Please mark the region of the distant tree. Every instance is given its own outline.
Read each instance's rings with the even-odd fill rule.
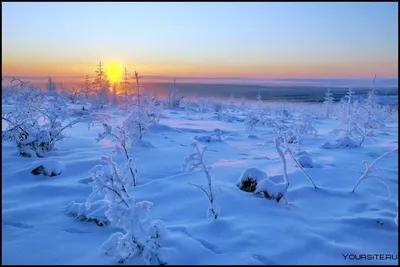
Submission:
[[[64,92],[67,92],[67,97],[71,102],[73,104],[77,103],[80,97],[80,95],[79,90],[78,90],[74,87],[71,89],[65,89]]]
[[[330,88],[328,88],[325,94],[325,98],[323,99],[325,99],[324,103],[326,107],[326,117],[329,118],[331,110],[331,109],[334,99],[332,96],[333,95],[330,90]]]
[[[81,90],[81,95],[85,98],[83,99],[88,100],[89,96],[92,92],[92,90],[90,84],[89,76],[86,74],[85,78],[85,82]]]
[[[260,93],[261,92],[258,92],[256,100],[257,100],[257,107],[260,111],[262,107],[262,99]]]
[[[231,94],[229,100],[231,110],[232,109],[234,109],[235,105],[235,98],[233,94]]]
[[[129,74],[126,67],[124,69],[124,78],[123,85],[125,96],[125,98],[127,98],[129,94],[130,81]]]
[[[118,84],[114,83],[112,89],[112,104],[113,106],[117,106],[118,99],[117,96],[117,85]]]
[[[133,75],[135,75],[137,92],[137,97],[138,107],[140,110],[140,86],[139,79],[142,77],[140,76],[139,75],[135,70],[135,74]]]
[[[178,95],[178,90],[176,86],[176,76],[173,80],[172,89],[169,94],[169,104],[168,102],[169,107],[173,107],[173,108],[181,106],[180,105],[180,103],[184,97]]]
[[[101,61],[100,61],[96,71],[95,70],[96,76],[93,85],[94,89],[98,95],[97,102],[97,107],[100,108],[104,108],[104,105],[108,102],[109,98],[109,82],[107,79],[105,71],[103,70],[103,66]]]
[[[56,92],[56,86],[51,77],[48,77],[48,82],[47,80],[46,88],[48,92]]]

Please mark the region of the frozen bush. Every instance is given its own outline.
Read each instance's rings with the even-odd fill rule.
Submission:
[[[135,256],[140,256],[145,264],[165,264],[160,258],[158,254],[158,250],[165,231],[163,222],[159,220],[151,220],[149,213],[153,204],[148,201],[135,202],[135,200],[129,193],[129,187],[133,185],[133,181],[124,174],[120,169],[116,162],[113,161],[111,155],[102,156],[102,160],[105,161],[106,165],[97,165],[91,170],[92,184],[92,192],[86,203],[86,208],[90,209],[93,201],[98,195],[103,196],[108,206],[105,214],[112,227],[113,226],[123,231],[115,233],[102,245],[102,249],[106,254],[117,258],[119,263],[123,263]]]
[[[333,95],[330,90],[330,88],[328,88],[325,94],[324,100],[324,104],[326,108],[326,112],[325,115],[328,119],[330,116],[331,112],[334,100],[335,99],[331,96]]]
[[[268,174],[256,167],[248,167],[242,172],[236,184],[240,189],[241,190],[247,192],[254,192],[256,189],[258,182],[264,179],[268,179]]]
[[[17,98],[14,110],[2,113],[2,119],[8,123],[8,127],[2,130],[2,139],[15,142],[17,148],[20,155],[27,157],[42,157],[45,152],[53,150],[57,142],[67,137],[64,133],[65,129],[81,122],[86,122],[89,126],[97,121],[106,121],[108,116],[100,114],[91,114],[77,118],[69,122],[64,124],[65,121],[69,119],[67,104],[65,98],[56,92],[41,92],[39,88],[32,87],[22,92]]]
[[[116,133],[112,133],[113,127],[105,123],[103,123],[103,127],[104,131],[96,138],[96,141],[99,141],[107,137],[111,137],[114,144],[114,152],[123,154],[125,159],[125,170],[129,172],[134,187],[138,184],[139,177],[137,169],[135,162],[132,158],[129,153],[129,149],[131,148],[132,144],[132,139],[128,135],[126,130],[124,126],[116,126]]]

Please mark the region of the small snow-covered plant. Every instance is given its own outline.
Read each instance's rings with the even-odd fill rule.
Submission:
[[[244,97],[242,95],[240,102],[240,106],[242,109],[245,108],[246,105],[246,101]]]
[[[293,129],[294,127],[296,133],[300,136],[312,134],[312,135],[316,135],[317,133],[317,131],[314,126],[314,121],[313,117],[310,113],[302,112],[297,119],[293,121]]]
[[[148,95],[144,95],[143,98],[143,103],[141,107],[142,108],[143,108],[147,115],[152,124],[154,122],[159,122],[163,108],[163,105],[161,99],[157,97],[153,97]]]
[[[207,102],[206,99],[202,98],[199,98],[197,101],[198,108],[199,112],[204,112],[206,109]]]
[[[61,92],[66,98],[67,99],[73,104],[78,103],[81,97],[79,90],[74,87],[70,89],[64,88],[63,88]]]
[[[398,148],[394,149],[386,152],[376,159],[370,164],[368,164],[365,160],[363,161],[362,162],[365,167],[365,171],[364,172],[355,185],[352,191],[353,192],[355,191],[359,184],[363,181],[368,178],[375,178],[382,182],[386,186],[388,191],[389,196],[390,198],[391,194],[388,182],[386,179],[374,173],[375,172],[381,170],[379,169],[374,168],[377,163],[381,160],[389,155],[396,153],[398,153]]]
[[[222,104],[222,108],[217,112],[216,111],[217,118],[218,120],[227,122],[231,123],[235,121],[236,119],[236,118],[233,114],[229,113],[231,112],[231,110],[230,108],[223,105]]]
[[[46,90],[49,92],[55,92],[57,91],[56,86],[54,82],[51,77],[48,77],[48,80],[46,86]]]
[[[247,131],[251,131],[255,130],[256,126],[259,126],[267,124],[269,120],[265,117],[263,113],[258,111],[259,112],[254,111],[250,111],[246,113],[246,116],[244,122]]]
[[[262,109],[262,100],[260,92],[259,91],[256,98],[257,108],[259,111]]]
[[[235,111],[235,98],[233,94],[231,94],[229,98],[229,109],[232,109],[230,110]]]
[[[116,126],[116,133],[111,132],[113,127],[103,122],[103,126],[104,132],[100,134],[97,139],[96,137],[96,141],[99,141],[103,139],[108,136],[111,137],[115,145],[114,152],[121,153],[124,155],[126,162],[126,166],[129,170],[130,178],[131,176],[133,186],[136,186],[138,183],[138,172],[136,167],[135,162],[129,154],[129,150],[132,144],[132,141],[127,134],[124,126]]]
[[[219,215],[219,208],[216,206],[215,201],[214,193],[212,187],[212,178],[210,172],[211,166],[206,166],[203,160],[203,156],[208,147],[204,146],[201,150],[196,142],[194,142],[190,145],[196,150],[185,159],[184,168],[189,171],[192,171],[198,168],[202,170],[205,174],[207,181],[208,185],[207,189],[202,186],[197,184],[189,183],[189,184],[194,186],[198,188],[204,192],[209,202],[209,207],[207,211],[207,217],[217,219]]]
[[[174,78],[172,87],[168,96],[168,106],[171,108],[175,108],[179,107],[182,100],[183,100],[184,96],[179,95],[179,92],[176,86],[176,78]]]
[[[331,113],[331,111],[334,99],[332,96],[333,95],[330,90],[330,88],[328,88],[325,94],[324,100],[323,104],[324,103],[326,109],[326,113],[325,114],[327,118],[329,118]]]
[[[90,82],[89,77],[86,73],[85,80],[85,81],[80,91],[80,95],[82,96],[84,101],[86,102],[88,101],[90,96],[94,93],[91,87],[91,83]]]
[[[353,92],[350,88],[345,98],[347,98],[347,103],[342,100],[341,105],[341,109],[338,115],[339,127],[333,130],[332,134],[336,135],[340,138],[337,140],[337,147],[359,147],[363,143],[365,139],[365,135],[361,124],[364,115],[360,113],[360,104],[356,101],[352,102],[354,90]]]
[[[218,113],[219,111],[220,113],[220,109],[221,111],[224,107],[223,103],[222,103],[218,101],[213,101],[212,106],[213,104],[213,110]]]
[[[384,115],[383,110],[379,104],[378,98],[374,89],[373,89],[367,93],[367,97],[364,104],[359,106],[360,108],[359,112],[361,113],[359,117],[361,119],[360,123],[364,131],[364,136],[372,136],[375,129],[381,129],[385,127],[384,120]]]
[[[130,107],[131,112],[125,121],[123,126],[128,134],[132,140],[132,144],[141,146],[145,144],[143,141],[143,137],[149,133],[149,126],[154,123],[159,121],[162,109],[161,101],[157,98],[151,98],[145,95],[144,98],[140,93],[140,88],[141,86],[139,82],[140,77],[136,71],[135,76],[137,84],[136,88],[138,93],[136,94],[137,100],[137,104]]]
[[[91,171],[92,183],[92,192],[87,200],[86,205],[87,210],[91,207],[92,200],[97,198],[98,195],[103,196],[108,206],[108,208],[105,214],[112,227],[113,226],[123,231],[114,233],[110,237],[101,247],[105,254],[118,259],[119,263],[123,263],[136,256],[140,256],[145,264],[166,264],[160,259],[158,251],[161,246],[160,241],[165,233],[164,223],[159,220],[151,220],[149,213],[153,203],[146,201],[136,202],[134,198],[129,193],[129,188],[132,184],[132,180],[127,177],[124,172],[121,172],[116,162],[113,161],[111,155],[102,156],[102,160],[105,161],[106,165],[97,165]]]
[[[282,132],[281,136],[276,137],[275,142],[277,151],[281,158],[283,163],[284,175],[286,180],[289,186],[289,182],[287,174],[286,165],[286,160],[284,154],[289,154],[290,156],[296,164],[301,170],[311,183],[315,189],[317,187],[310,176],[299,162],[294,155],[293,150],[288,141],[289,136],[286,132]],[[283,149],[283,154],[282,151],[282,147]]]
[[[200,109],[197,103],[192,100],[187,99],[184,103],[184,109],[187,115],[188,119],[191,119],[192,117],[192,115],[196,114],[199,110]]]

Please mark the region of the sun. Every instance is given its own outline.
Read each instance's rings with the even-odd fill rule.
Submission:
[[[118,82],[120,79],[122,74],[123,68],[119,65],[115,63],[111,63],[106,66],[106,72],[109,79],[111,83]]]

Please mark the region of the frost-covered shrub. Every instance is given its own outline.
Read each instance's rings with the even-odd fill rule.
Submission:
[[[258,182],[264,179],[268,179],[268,174],[256,167],[248,167],[242,172],[236,184],[240,189],[241,190],[247,192],[255,192]]]
[[[165,228],[163,222],[159,220],[151,220],[149,213],[153,204],[148,201],[135,202],[135,200],[129,193],[129,187],[133,185],[132,179],[119,169],[117,163],[113,161],[111,155],[102,156],[102,160],[105,161],[106,165],[97,165],[91,171],[91,176],[93,181],[91,184],[93,190],[86,203],[87,210],[91,207],[92,201],[99,195],[103,196],[108,208],[105,214],[112,227],[113,226],[123,231],[114,233],[110,237],[101,247],[105,254],[116,258],[121,264],[136,256],[140,256],[145,264],[166,264],[159,258],[158,251],[162,238],[165,234]]]
[[[265,114],[263,112],[259,111],[250,111],[246,113],[246,117],[244,121],[245,126],[247,131],[251,131],[255,130],[256,126],[262,126],[266,125],[270,126],[273,125],[273,121],[271,119],[267,118]]]
[[[135,145],[141,146],[145,145],[144,140],[143,142],[143,137],[149,134],[149,127],[154,123],[159,122],[160,114],[156,112],[159,115],[154,115],[154,110],[152,105],[145,105],[135,106],[131,107],[131,112],[124,121],[123,126],[125,129],[128,136],[132,139],[132,143]]]
[[[2,131],[2,139],[15,142],[17,148],[20,155],[27,157],[37,156],[42,157],[45,152],[53,150],[57,142],[67,137],[64,133],[65,129],[81,122],[86,122],[89,126],[96,121],[106,121],[108,116],[94,113],[85,116],[81,116],[69,122],[64,124],[65,121],[69,119],[68,110],[66,100],[63,96],[54,91],[48,92],[41,92],[39,88],[32,87],[28,90],[24,91],[17,97],[14,110],[2,113],[2,119],[8,123],[8,127]]]
[[[309,113],[302,112],[297,119],[293,121],[291,126],[294,130],[294,131],[298,136],[311,135],[316,135],[317,131],[314,126],[314,121],[313,116]]]
[[[375,160],[370,164],[368,164],[365,160],[363,161],[362,162],[365,167],[365,171],[364,172],[355,185],[352,191],[353,192],[354,192],[360,183],[366,179],[371,178],[375,178],[382,182],[387,188],[389,196],[390,197],[391,195],[388,181],[384,178],[376,174],[375,172],[380,170],[381,169],[376,169],[375,166],[378,162],[387,156],[391,154],[398,153],[398,147],[394,149],[389,151],[383,154],[378,158]]]
[[[209,202],[209,207],[207,211],[207,217],[217,219],[220,213],[219,209],[215,203],[215,194],[212,188],[212,178],[210,172],[211,167],[204,164],[203,158],[204,154],[208,147],[199,148],[197,142],[194,142],[190,145],[196,150],[192,154],[187,157],[183,166],[187,171],[192,171],[198,168],[202,170],[205,174],[207,181],[208,186],[207,189],[202,186],[197,184],[188,183],[198,188],[204,192]]]
[[[124,126],[116,126],[116,131],[114,134],[112,131],[112,126],[111,126],[103,122],[103,127],[104,131],[96,138],[96,141],[99,141],[107,137],[111,137],[111,138],[114,143],[114,153],[120,153],[124,155],[125,161],[125,168],[129,173],[132,180],[133,186],[137,186],[139,178],[137,168],[134,161],[131,157],[129,153],[129,149],[131,148],[132,144],[132,139],[128,135]]]
[[[362,127],[361,123],[363,120],[363,114],[359,112],[360,107],[358,101],[353,101],[353,96],[354,92],[350,88],[347,94],[342,100],[341,103],[341,108],[338,115],[339,127],[333,130],[331,134],[337,135],[339,138],[337,142],[338,147],[346,147],[361,146],[361,145],[365,139],[365,134]]]
[[[191,119],[193,115],[200,111],[200,107],[199,106],[195,101],[190,100],[186,100],[183,105],[188,118]]]
[[[325,94],[324,100],[323,104],[324,103],[326,110],[325,116],[328,118],[329,118],[332,111],[332,107],[334,102],[334,98],[331,96],[333,95],[330,90],[330,88],[328,88]]]
[[[218,120],[227,122],[231,123],[237,120],[237,117],[233,115],[228,107],[224,106],[217,112],[216,113],[217,116],[216,116]]]
[[[218,113],[219,112],[224,108],[224,107],[223,103],[222,103],[218,101],[214,101],[212,102],[213,110]]]
[[[385,127],[384,119],[385,119],[384,109],[379,105],[378,98],[374,89],[368,92],[367,97],[364,104],[359,106],[359,110],[358,110],[360,122],[359,122],[363,131],[364,136],[373,136],[375,131],[378,129],[381,129]]]
[[[167,103],[169,108],[175,108],[179,107],[184,97],[185,96],[179,95],[179,91],[177,87],[176,86],[176,79],[174,79],[173,84],[173,85],[168,96],[168,101]]]

